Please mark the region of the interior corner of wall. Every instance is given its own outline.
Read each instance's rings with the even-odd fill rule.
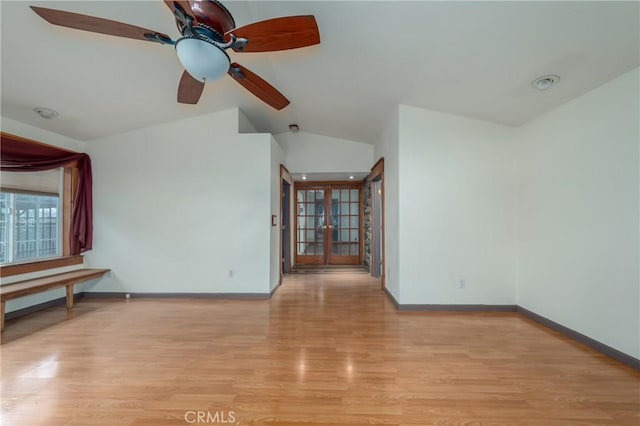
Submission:
[[[404,104],[399,104],[397,108],[396,115],[399,121],[403,114],[406,114],[411,111],[416,109],[418,108],[414,107]]]
[[[235,108],[237,111],[237,115],[238,119],[237,124],[237,130],[239,134],[254,133],[259,133],[254,125],[240,108]]]
[[[271,143],[272,143],[272,147],[276,148],[279,157],[280,163],[284,164],[286,157],[286,152],[284,148],[273,135],[270,135]]]

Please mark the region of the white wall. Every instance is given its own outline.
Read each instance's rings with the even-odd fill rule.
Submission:
[[[399,134],[399,110],[396,109],[378,141],[374,145],[375,155],[375,161],[372,161],[372,165],[381,158],[384,158],[384,180],[383,184],[385,233],[385,272],[385,286],[395,299],[399,302],[401,292],[399,258],[400,254],[399,247]]]
[[[280,228],[281,224],[280,211],[281,190],[280,171],[280,165],[285,163],[285,156],[284,152],[273,137],[270,135],[270,186],[271,201],[270,208],[271,214],[276,216],[276,226],[271,226],[270,230],[269,263],[269,269],[270,273],[269,286],[270,292],[280,284],[280,270],[281,266],[280,261],[281,256],[280,239]],[[254,125],[243,112],[242,110],[238,110],[238,131],[240,134],[247,133],[259,133]],[[270,225],[271,223],[271,215],[268,219]]]
[[[515,304],[515,258],[516,254],[515,203],[515,156],[512,128],[479,121],[401,105],[399,133],[399,179],[400,269],[401,273],[400,302],[406,304]],[[465,279],[466,289],[458,289],[459,279]]]
[[[519,263],[518,304],[541,315],[640,359],[639,191],[640,72],[636,69],[542,116],[519,129],[518,151],[519,187],[518,207],[519,227]]]
[[[87,143],[87,152],[92,156],[94,179],[94,249],[86,255],[86,263],[93,267],[112,268],[111,278],[103,280],[88,291],[147,293],[171,292],[184,293],[268,293],[270,289],[270,234],[271,194],[270,161],[271,151],[270,134],[238,134],[238,110],[235,109],[164,124]]]
[[[373,159],[374,149],[372,145],[368,144],[303,132],[286,132],[274,136],[286,154],[285,164],[291,173],[331,173],[368,172],[374,163]]]
[[[84,143],[64,136],[4,117],[0,117],[0,129],[4,132],[30,139],[47,144],[63,148],[80,152],[84,152]],[[10,312],[56,299],[65,297],[65,289],[61,288],[13,300],[8,301],[6,305],[6,313]],[[16,275],[0,279],[2,284],[7,284],[18,281],[56,273],[61,273],[80,268],[83,265],[75,265],[67,267],[59,268],[27,274]],[[74,291],[77,293],[81,292],[91,284],[85,283],[74,287]]]
[[[271,226],[270,235],[270,290],[273,290],[279,283],[280,279],[281,261],[281,250],[280,243],[281,235],[280,231],[281,221],[281,188],[280,165],[284,163],[285,155],[282,149],[277,143],[273,137],[271,137],[271,165],[270,170],[271,182],[271,215],[275,215],[277,220],[276,226]],[[272,221],[269,217],[269,225]]]

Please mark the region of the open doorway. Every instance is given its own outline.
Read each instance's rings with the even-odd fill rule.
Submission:
[[[292,267],[292,220],[291,221],[293,179],[287,169],[281,164],[281,208],[280,212],[281,222],[281,234],[280,243],[281,251],[281,265],[280,282],[282,282],[282,275],[290,272]]]
[[[381,285],[381,289],[385,290],[385,233],[384,210],[384,159],[382,158],[372,167],[368,180],[370,186],[371,198],[371,228],[370,269],[371,275],[380,279]]]
[[[282,249],[282,272],[286,273],[290,272],[291,266],[291,249],[290,226],[290,212],[291,188],[291,184],[283,180],[282,185],[283,196],[282,197]]]

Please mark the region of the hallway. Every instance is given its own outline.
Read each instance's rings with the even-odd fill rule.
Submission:
[[[199,411],[226,419],[228,424],[255,425],[387,424],[392,425],[637,425],[640,417],[640,374],[515,313],[398,313],[377,282],[361,271],[290,274],[271,300],[153,299],[112,300],[84,298],[70,314],[61,305],[7,323],[2,342],[2,425],[155,425],[193,425]]]

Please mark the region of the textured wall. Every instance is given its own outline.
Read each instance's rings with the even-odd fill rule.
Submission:
[[[368,178],[364,185],[363,192],[363,212],[364,216],[363,220],[364,244],[364,264],[366,269],[370,271],[371,251],[371,186]]]

